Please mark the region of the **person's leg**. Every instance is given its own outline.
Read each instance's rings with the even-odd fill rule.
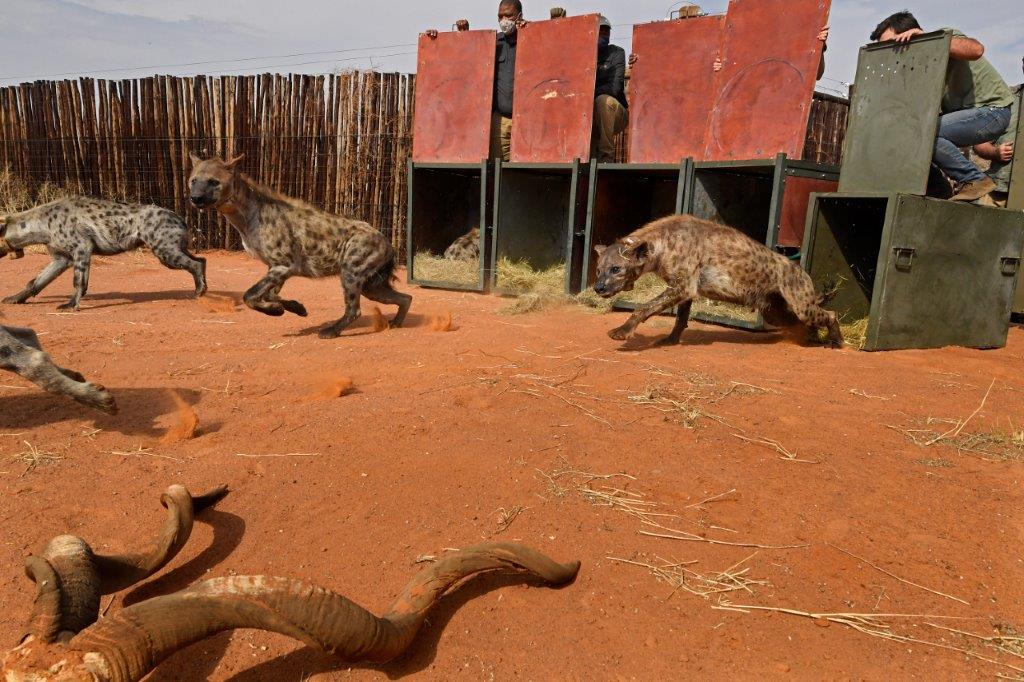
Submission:
[[[510,159],[512,124],[512,119],[495,112],[492,116],[490,147],[490,158],[494,159],[498,159],[508,162]]]
[[[512,132],[512,118],[502,117],[500,124],[500,137],[502,160],[508,162],[510,159]]]
[[[997,109],[986,107],[955,112],[941,116],[935,147],[934,161],[950,178],[959,183],[968,183],[986,179],[985,176],[959,149],[994,140],[1004,132],[1009,122],[1009,108]]]
[[[613,97],[606,95],[601,95],[595,98],[592,155],[600,162],[611,162],[615,160],[615,135],[625,129],[626,112],[624,107]]]

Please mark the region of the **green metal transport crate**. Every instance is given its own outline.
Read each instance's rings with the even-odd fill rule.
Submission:
[[[780,153],[775,159],[696,163],[688,181],[685,212],[700,218],[724,224],[739,230],[770,249],[799,248],[803,242],[809,196],[813,194],[835,191],[838,178],[838,168],[805,161],[792,160]],[[764,321],[759,314],[731,308],[711,305],[704,311],[699,301],[692,316],[702,321],[755,330],[765,329]]]
[[[824,194],[812,196],[803,252],[803,264],[820,290],[836,292],[828,307],[848,320],[868,319],[866,351],[959,346],[987,349],[1006,346],[1011,306],[1024,248],[1024,212],[956,203],[905,194]]]
[[[493,173],[489,161],[475,164],[447,163],[410,163],[408,173],[409,194],[407,227],[408,281],[424,287],[483,292],[487,287],[487,254]],[[479,259],[474,262],[452,263],[443,258],[444,252],[451,244],[474,228],[479,229]]]
[[[588,174],[586,165],[577,160],[570,163],[498,163],[495,171],[490,283],[493,291],[500,294],[518,293],[500,278],[498,263],[503,260],[524,264],[538,272],[560,267],[565,269],[564,288],[567,293],[578,293],[583,257],[583,223],[585,219]]]
[[[580,289],[587,289],[595,283],[597,259],[594,247],[598,245],[609,245],[657,219],[684,212],[685,192],[693,164],[688,159],[676,164],[647,164],[591,163],[590,173],[581,273]],[[633,310],[637,302],[621,298],[614,302],[616,308]]]

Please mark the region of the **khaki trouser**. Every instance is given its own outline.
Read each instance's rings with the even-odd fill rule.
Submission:
[[[600,95],[595,99],[592,155],[600,162],[611,162],[615,160],[615,137],[625,130],[628,124],[628,111],[618,100],[608,95]]]
[[[504,161],[509,161],[510,157],[512,126],[512,119],[505,117],[498,113],[493,113],[492,117],[490,147],[490,158],[494,159],[499,158]]]

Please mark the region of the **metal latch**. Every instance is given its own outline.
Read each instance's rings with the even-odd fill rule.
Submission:
[[[1001,258],[1001,272],[1004,276],[1011,277],[1015,276],[1018,272],[1020,266],[1021,260],[1020,258]]]
[[[895,247],[894,251],[896,259],[895,264],[896,269],[901,271],[908,272],[912,269],[914,259],[916,255],[916,249],[912,248],[899,247]]]

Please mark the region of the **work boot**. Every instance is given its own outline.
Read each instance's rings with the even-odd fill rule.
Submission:
[[[980,199],[996,189],[996,184],[992,179],[986,176],[982,179],[966,183],[959,189],[958,193],[951,197],[951,201],[971,202]]]

